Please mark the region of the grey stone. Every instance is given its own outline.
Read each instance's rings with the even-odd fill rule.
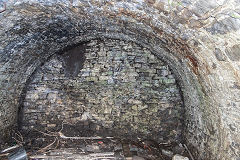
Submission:
[[[132,159],[133,160],[145,160],[145,158],[137,156],[133,156]]]
[[[240,22],[240,20],[236,19],[229,17],[231,18],[226,18],[220,21],[216,21],[212,26],[206,29],[208,31],[212,33],[213,34],[225,34],[232,31],[236,31],[239,30]]]
[[[7,1],[7,10],[0,13],[0,86],[0,126],[1,136],[7,135],[9,128],[13,128],[15,124],[21,97],[26,85],[36,70],[55,55],[74,45],[87,42],[91,39],[122,39],[121,45],[130,42],[136,43],[149,50],[168,64],[176,76],[184,98],[185,120],[186,131],[184,135],[189,144],[193,144],[198,146],[199,159],[218,159],[222,157],[229,159],[235,159],[239,157],[233,152],[239,153],[239,149],[232,150],[233,145],[228,141],[233,138],[237,141],[237,133],[227,127],[230,121],[237,124],[239,105],[228,106],[227,103],[235,103],[239,98],[239,91],[230,89],[227,82],[238,82],[239,66],[238,61],[220,62],[210,57],[215,48],[225,48],[230,46],[239,45],[239,0],[229,1],[201,1],[185,0],[180,4],[191,12],[189,19],[195,19],[205,26],[198,28],[192,27],[188,19],[183,19],[184,24],[178,23],[181,16],[181,7],[170,4],[166,1],[162,1],[161,12],[157,8],[156,3],[152,4],[145,1],[115,1],[111,2],[101,1],[75,1],[71,4],[66,0],[53,1],[49,0],[24,0],[20,1]],[[62,88],[68,96],[62,95],[66,101],[62,102],[56,100],[57,105],[51,105],[52,111],[54,107],[74,106],[76,100],[86,103],[86,99],[82,99],[80,95],[73,93],[70,86],[65,83],[60,83]],[[116,106],[124,105],[128,98],[125,93],[129,90],[124,90],[116,95],[103,91],[110,95],[124,98],[114,98],[118,102]],[[120,50],[111,43],[102,48],[95,48],[94,52],[100,50],[104,52],[111,49]],[[76,83],[77,86],[86,87],[92,85],[96,86],[96,81],[84,81],[90,85]],[[145,86],[139,90],[149,93],[142,96],[155,94],[151,91],[147,91]],[[198,46],[191,46],[191,40],[199,41]],[[161,98],[165,100],[163,106],[167,106],[167,95]],[[134,49],[129,49],[132,55],[136,55]],[[218,67],[215,69],[210,68],[213,63]],[[97,41],[92,41],[92,45],[97,45]],[[96,87],[94,91],[99,92],[100,88]],[[49,78],[49,83],[56,79]],[[126,76],[118,75],[126,80]],[[131,83],[124,82],[128,87]],[[118,88],[110,88],[114,90],[121,90]],[[105,80],[100,83],[106,85]],[[37,99],[36,105],[41,102]],[[160,39],[165,39],[166,44]],[[235,130],[240,130],[238,125]],[[74,76],[78,72],[72,72]],[[50,84],[50,88],[56,85]],[[94,104],[86,104],[90,107]],[[155,120],[154,124],[160,123]],[[132,43],[132,48],[136,47]],[[91,109],[96,110],[101,107]],[[129,116],[124,118],[129,119]]]
[[[86,147],[86,151],[89,152],[100,152],[100,147],[97,145],[87,145]]]
[[[168,150],[162,149],[161,152],[162,150],[162,154],[168,157],[172,158],[173,156],[173,152]]]
[[[235,61],[239,61],[240,59],[240,44],[236,44],[238,45],[235,45],[230,48],[226,49],[226,53],[230,60]]]
[[[120,143],[114,146],[114,151],[121,151],[122,149],[122,144]]]
[[[185,149],[181,143],[180,144],[176,146],[173,148],[173,152],[181,155],[185,150]]]
[[[221,61],[225,61],[226,59],[226,57],[225,56],[219,48],[215,48],[215,51],[214,52],[217,59],[217,60]]]
[[[196,15],[200,17],[207,12],[218,6],[218,4],[216,0],[209,1],[199,0],[195,3],[193,11]]]

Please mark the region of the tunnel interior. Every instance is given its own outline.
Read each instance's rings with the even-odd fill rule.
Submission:
[[[99,40],[92,41],[72,49],[61,55],[52,57],[32,75],[30,83],[27,85],[22,105],[22,117],[23,119],[20,126],[26,129],[34,126],[39,128],[60,125],[53,122],[60,122],[65,120],[70,123],[75,123],[90,117],[97,122],[108,128],[116,129],[120,132],[131,133],[138,131],[143,134],[152,133],[152,137],[162,139],[176,139],[182,133],[182,123],[184,115],[183,109],[183,105],[179,90],[176,84],[176,81],[168,66],[151,54],[150,51],[135,44],[117,40],[106,40],[102,42]],[[40,115],[35,115],[39,112]]]
[[[163,143],[174,144],[172,147],[186,142],[182,136],[184,124],[184,110],[182,97],[174,75],[167,64],[153,54],[148,49],[134,43],[111,39],[97,39],[79,44],[70,49],[56,55],[51,56],[48,60],[35,70],[28,80],[22,93],[20,106],[18,113],[18,129],[24,137],[28,137],[36,138],[36,131],[47,132],[57,132],[62,129],[63,134],[69,136],[81,136],[86,137],[90,135],[95,136],[100,136],[104,135],[118,138],[138,141],[138,139],[155,141],[157,143]]]
[[[0,150],[16,145],[24,147],[29,157],[59,156],[84,159],[96,158],[96,153],[106,158],[116,156],[114,150],[118,151],[118,156],[123,159],[134,155],[148,159],[172,159],[177,153],[189,159],[210,160],[232,159],[238,160],[240,152],[239,127],[239,48],[238,27],[239,20],[236,16],[222,17],[221,12],[229,12],[227,7],[218,6],[214,3],[207,4],[200,1],[184,3],[173,3],[151,0],[141,1],[113,2],[97,1],[60,2],[55,4],[47,0],[42,2],[20,3],[10,2],[6,3],[8,8],[0,12],[0,109]],[[87,149],[91,154],[83,154],[81,147]],[[98,150],[105,145],[104,153]],[[4,153],[0,156],[7,157],[8,153]],[[233,1],[229,4],[239,3]]]

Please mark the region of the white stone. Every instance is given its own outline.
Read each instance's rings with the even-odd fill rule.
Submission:
[[[174,160],[190,160],[188,159],[190,158],[186,157],[176,154],[177,155],[173,155],[175,156],[171,159]]]
[[[84,120],[92,119],[92,117],[89,112],[84,112],[82,115],[81,120],[86,121]]]

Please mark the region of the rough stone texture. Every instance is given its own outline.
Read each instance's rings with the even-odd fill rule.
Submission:
[[[240,59],[240,44],[238,44],[231,47],[231,48],[226,50],[226,52],[230,60],[235,61],[239,61]]]
[[[239,113],[240,109],[239,101],[240,89],[240,64],[238,54],[240,19],[240,2],[236,0],[203,2],[198,0],[170,1],[163,0],[149,1],[137,0],[121,1],[108,1],[98,0],[94,1],[60,0],[56,1],[44,0],[25,0],[21,1],[9,0],[6,11],[0,13],[0,89],[0,102],[1,106],[0,115],[0,129],[3,135],[7,135],[7,131],[16,124],[17,114],[23,88],[31,75],[39,66],[47,61],[49,57],[73,45],[96,38],[109,38],[130,41],[149,49],[154,54],[168,64],[180,85],[183,94],[185,111],[185,135],[189,148],[195,148],[199,159],[239,159],[240,151],[240,141],[239,137],[240,127]],[[219,61],[215,54],[215,48],[219,48],[226,59],[225,61]]]
[[[189,160],[189,158],[181,156],[182,155],[173,155],[175,156],[171,159],[174,160]]]
[[[33,128],[51,130],[53,129],[58,130],[58,125],[61,127],[63,121],[72,124],[88,120],[93,121],[98,125],[116,132],[120,136],[131,135],[135,137],[145,135],[145,139],[150,137],[160,142],[175,142],[181,140],[183,113],[181,97],[174,77],[169,70],[169,67],[156,57],[150,53],[150,51],[135,44],[117,40],[108,40],[102,41],[92,40],[84,46],[77,47],[76,54],[78,57],[82,51],[86,59],[82,64],[82,69],[78,68],[80,65],[78,60],[70,66],[69,59],[64,58],[70,56],[74,59],[78,59],[71,50],[60,56],[51,58],[51,60],[38,69],[31,80],[30,84],[26,88],[26,94],[23,101],[22,122],[22,129],[28,130]],[[72,73],[72,77],[68,78],[70,73]],[[80,49],[86,49],[85,52]]]

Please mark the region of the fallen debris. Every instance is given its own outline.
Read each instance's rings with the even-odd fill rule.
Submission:
[[[59,141],[56,137],[53,142],[45,147],[37,151],[37,153],[41,153],[46,151],[47,150],[52,146],[53,146],[53,145],[56,141]],[[58,145],[59,142],[57,142]],[[56,147],[55,148],[58,146],[57,144]]]
[[[188,148],[184,143],[183,145],[187,151],[191,158],[191,160],[194,160],[193,156]]]
[[[13,152],[8,155],[8,160],[27,160],[27,154],[24,148],[23,147],[19,147],[21,148],[18,148]]]
[[[20,145],[16,145],[5,149],[1,151],[1,153],[5,153],[17,148],[21,146]]]
[[[177,154],[173,156],[172,160],[189,160],[189,158],[187,157],[185,157]]]
[[[60,137],[60,138],[67,139],[73,139],[86,140],[95,140],[106,139],[104,138],[109,139],[113,139],[113,137],[98,137],[100,136],[94,137],[70,137],[64,136],[61,132]]]
[[[162,150],[162,154],[170,158],[173,157],[173,152],[168,150],[162,149],[161,152]]]
[[[50,131],[46,129],[44,130],[33,129],[28,132],[17,132],[13,135],[13,139],[12,143],[17,145],[9,147],[1,152],[0,157],[6,159],[9,155],[8,151],[16,150],[19,146],[23,146],[26,150],[29,159],[50,159],[54,160],[65,159],[88,160],[95,160],[99,159],[110,160],[121,160],[125,159],[132,160],[151,160],[155,159],[162,160],[171,160],[174,156],[175,160],[190,160],[186,157],[191,157],[190,152],[185,145],[181,143],[171,142],[163,142],[159,143],[150,139],[143,139],[139,138],[135,139],[128,139],[124,137],[111,137],[112,134],[108,134],[107,132],[100,133],[89,132],[86,130],[74,130],[74,127],[71,128],[67,126],[69,124],[63,124],[62,122],[62,127],[55,130]],[[185,158],[186,159],[180,159],[178,158]],[[182,155],[182,157],[178,156]]]
[[[87,155],[81,154],[66,154],[68,155],[67,159],[84,160],[92,160],[107,159],[105,160],[115,159],[116,157],[114,156],[114,152],[107,152],[105,153],[92,153]],[[51,159],[53,160],[63,159],[67,158],[63,155],[34,155],[29,157],[31,159]],[[62,152],[61,150],[57,152]]]

